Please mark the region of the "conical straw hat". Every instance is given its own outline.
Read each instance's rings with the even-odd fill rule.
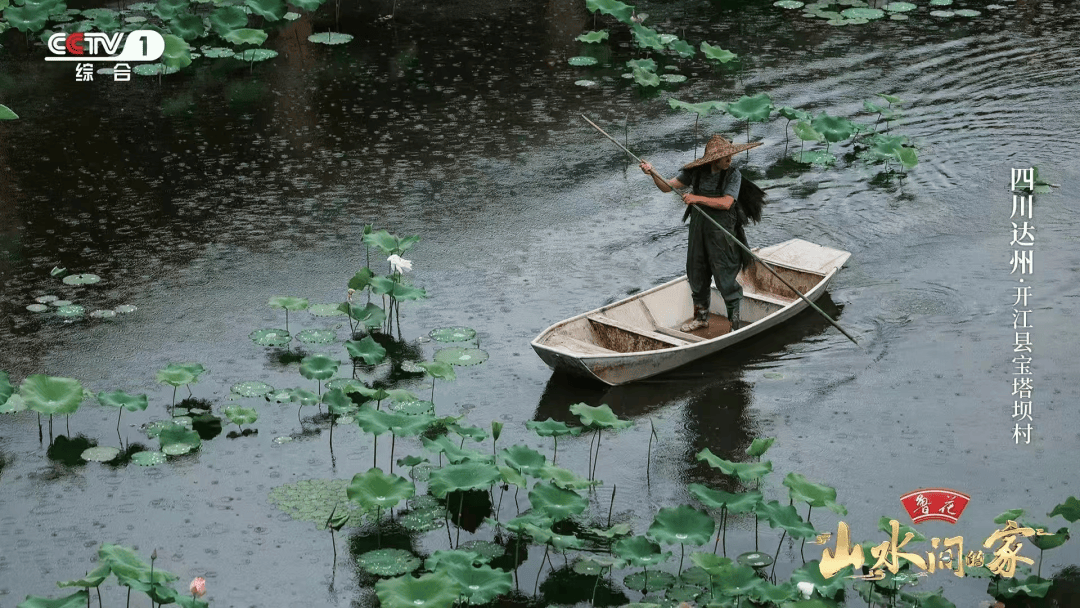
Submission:
[[[754,148],[762,144],[762,142],[754,142],[746,144],[734,144],[724,138],[719,134],[714,134],[706,145],[703,157],[685,165],[683,169],[689,169],[701,166],[740,152]]]

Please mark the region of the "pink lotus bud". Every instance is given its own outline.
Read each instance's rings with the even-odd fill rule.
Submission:
[[[204,578],[200,577],[195,577],[190,584],[189,590],[193,597],[197,598],[205,595],[206,589],[205,591],[206,582]]]

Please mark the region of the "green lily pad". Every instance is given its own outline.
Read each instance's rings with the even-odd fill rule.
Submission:
[[[789,9],[796,9],[804,7],[804,2],[797,0],[779,0],[772,5],[782,8]]]
[[[583,513],[588,505],[588,501],[572,490],[566,490],[545,482],[538,482],[529,493],[529,500],[535,510],[543,513],[558,521]]]
[[[415,570],[420,567],[421,563],[420,559],[409,552],[402,549],[377,549],[360,555],[357,559],[358,566],[367,573],[378,576],[397,576]]]
[[[161,451],[170,455],[175,455],[185,453],[198,448],[201,444],[201,439],[198,433],[184,425],[174,421],[162,427],[158,435],[158,439],[161,445]]]
[[[834,143],[848,139],[855,133],[856,127],[851,121],[845,118],[830,116],[823,112],[812,120],[812,125],[814,129],[821,133],[826,141]]]
[[[132,68],[132,72],[141,76],[153,76],[173,74],[180,70],[179,68],[174,66],[167,66],[162,63],[140,63]]]
[[[348,513],[350,523],[359,524],[365,512],[358,504],[348,500],[347,487],[350,481],[343,479],[306,479],[276,487],[268,495],[269,502],[296,520],[313,522],[319,530],[324,530],[331,513]]]
[[[536,476],[538,478],[547,481],[560,488],[568,490],[578,490],[601,484],[601,480],[592,480],[586,479],[567,469],[552,465],[547,465],[540,470]]]
[[[713,46],[708,43],[703,41],[700,46],[700,49],[706,58],[718,61],[721,63],[727,63],[738,57],[736,54],[729,51],[725,50],[718,46]]]
[[[661,547],[644,536],[634,536],[617,541],[611,548],[615,555],[627,561],[631,566],[648,568],[662,563],[671,557],[671,552],[661,552]],[[634,590],[642,590],[638,588]]]
[[[113,309],[119,314],[126,314],[134,312],[137,310],[137,307],[132,305],[119,305]]]
[[[298,311],[307,309],[309,305],[309,301],[303,298],[284,296],[273,296],[268,301],[268,305],[273,308],[277,308],[292,311]]]
[[[759,479],[773,470],[771,461],[746,463],[737,463],[720,458],[712,453],[707,447],[696,455],[696,459],[706,461],[711,467],[720,469],[724,474],[737,477],[739,480],[745,482]]]
[[[754,439],[750,447],[746,451],[747,454],[753,457],[760,457],[772,446],[775,441],[775,438],[759,438]]]
[[[489,356],[487,352],[483,350],[474,348],[468,348],[470,349],[455,347],[441,349],[434,354],[434,359],[451,365],[462,366],[468,366],[480,364],[487,360]]]
[[[981,15],[980,11],[972,9],[960,9],[955,11],[955,16],[966,17],[977,17]]]
[[[301,342],[308,344],[327,344],[335,342],[337,339],[336,331],[329,329],[306,329],[296,333],[296,339]]]
[[[19,395],[28,409],[46,415],[63,415],[75,413],[86,394],[81,384],[77,379],[49,376],[42,374],[35,374],[26,378],[20,386]]]
[[[258,420],[258,414],[256,410],[251,408],[245,408],[237,406],[227,406],[222,410],[225,415],[231,422],[240,426],[252,424]]]
[[[265,61],[274,58],[278,56],[278,52],[271,49],[258,48],[256,49],[248,49],[233,55],[238,59],[248,63]]]
[[[56,309],[56,314],[59,316],[68,318],[81,317],[85,312],[85,308],[80,305],[76,305],[72,304],[72,305],[61,306]]]
[[[675,586],[667,590],[665,594],[665,598],[682,603],[685,602],[693,602],[705,592],[703,588],[690,585],[684,583]]]
[[[203,56],[210,58],[223,58],[232,57],[235,55],[235,51],[228,47],[210,47],[204,49],[202,52]],[[314,305],[317,306],[332,306],[336,307],[336,305],[324,305]]]
[[[18,604],[15,608],[81,608],[89,603],[90,594],[88,590],[80,590],[68,596],[54,599],[36,596],[28,595],[26,599]],[[8,12],[13,10],[9,7]]]
[[[599,31],[591,31],[581,35],[576,38],[577,41],[588,43],[598,43],[609,38],[609,34],[607,30],[601,30]]]
[[[99,446],[84,450],[81,455],[82,460],[97,462],[107,462],[112,460],[118,456],[121,451],[115,447],[107,446]]]
[[[156,451],[141,451],[132,454],[131,461],[137,465],[142,466],[153,466],[165,463],[167,459],[164,453]]]
[[[168,444],[161,447],[161,452],[169,456],[180,456],[189,453],[195,449],[191,445],[183,443],[175,443],[171,444]]]
[[[451,550],[437,550],[429,557],[424,561],[424,568],[429,571],[443,571],[448,573],[451,569],[459,567],[471,567],[477,563],[480,558],[479,553],[462,548]]]
[[[457,583],[444,572],[435,572],[416,578],[408,576],[378,581],[375,586],[377,596],[382,608],[450,608],[458,601],[459,591]]]
[[[820,166],[830,166],[836,163],[836,156],[823,150],[806,150],[808,151],[795,153],[790,157],[798,162]]]
[[[148,398],[146,394],[135,395],[131,395],[121,391],[115,391],[110,393],[102,392],[97,393],[96,397],[101,405],[109,407],[123,408],[130,412],[147,410],[148,405]]]
[[[228,31],[221,37],[231,43],[237,45],[260,45],[264,43],[268,36],[264,30],[251,28],[241,28]],[[301,310],[306,307],[307,300],[299,298],[284,298],[293,301],[302,300],[305,304],[303,308],[288,309],[291,310]]]
[[[930,0],[930,6],[947,6],[952,4],[954,0]]]
[[[486,563],[499,558],[506,554],[506,549],[501,545],[490,541],[480,540],[474,540],[462,544],[460,548],[479,554],[481,562]]]
[[[692,103],[683,102],[673,98],[669,98],[668,102],[670,107],[677,110],[684,110],[698,114],[700,117],[704,117],[714,110],[725,111],[728,104],[718,101],[710,101],[691,104]]]
[[[911,11],[917,8],[917,5],[909,2],[896,1],[898,2],[890,2],[883,7],[886,11],[894,13],[901,13]]]
[[[420,400],[410,400],[412,401],[392,402],[389,406],[389,410],[412,416],[429,415],[434,415],[435,409],[434,403],[430,401]]]
[[[402,526],[411,531],[421,533],[432,531],[443,527],[443,510],[425,510],[415,511],[415,510],[404,514],[396,519]]]
[[[871,20],[883,18],[885,14],[883,10],[875,8],[857,7],[855,8],[849,8],[841,11],[841,15],[849,19],[860,19]]]
[[[683,544],[702,545],[709,541],[715,529],[715,521],[707,514],[687,505],[681,505],[674,508],[663,508],[658,512],[649,528],[648,533],[651,537],[665,544]]]
[[[399,476],[386,474],[380,468],[373,468],[362,474],[356,474],[352,479],[347,488],[347,495],[349,499],[358,503],[365,509],[370,510],[376,507],[387,509],[395,507],[400,501],[405,500],[415,494],[415,487],[413,483]]]
[[[36,303],[26,306],[26,310],[37,313],[46,312],[50,310],[49,305]]]
[[[626,4],[617,0],[586,0],[586,8],[591,12],[598,12],[609,15],[615,18],[621,22],[628,25],[632,23],[632,17],[634,13],[634,7]]]
[[[70,275],[66,276],[62,279],[65,284],[72,285],[80,285],[93,284],[97,283],[101,280],[99,276],[94,274],[78,274],[74,275]]]
[[[666,572],[659,571],[657,572],[637,572],[626,576],[623,580],[625,586],[629,589],[636,591],[649,592],[662,591],[674,587],[678,581],[674,576]]]
[[[477,605],[490,603],[498,597],[509,593],[513,587],[513,575],[509,572],[483,565],[481,566],[464,565],[450,568],[447,571],[451,578],[457,582],[460,593],[467,598],[469,604]]]
[[[546,465],[546,457],[542,454],[523,445],[515,445],[511,447],[503,450],[499,452],[505,463],[522,474],[534,477],[540,477]]]
[[[115,318],[117,314],[115,311],[107,309],[103,310],[95,310],[88,314],[93,318]]]
[[[835,502],[836,496],[836,490],[831,487],[811,482],[801,475],[793,472],[788,474],[782,482],[784,486],[788,487],[790,496],[793,501],[805,502],[812,507],[826,507],[840,515],[847,515],[847,509]]]
[[[300,373],[306,378],[310,380],[326,380],[332,378],[338,369],[339,361],[322,354],[315,354],[304,357],[300,363]]]
[[[782,505],[777,501],[769,501],[760,503],[756,511],[758,515],[768,520],[771,528],[783,528],[792,538],[801,539],[806,539],[815,537],[817,533],[812,525],[801,519],[793,505]]]
[[[344,345],[351,358],[363,360],[365,364],[372,365],[377,365],[385,359],[386,355],[386,349],[380,345],[370,336],[366,336],[358,341],[346,341]]]
[[[950,10],[932,10],[929,14],[934,17],[943,18],[949,18],[955,15],[954,11]]]
[[[431,331],[429,335],[433,339],[439,342],[457,342],[471,340],[476,337],[476,331],[472,328],[461,326],[451,326],[436,329]]]
[[[308,40],[315,43],[331,45],[335,45],[344,44],[352,40],[354,36],[347,34],[326,32],[328,33],[322,33],[314,34],[308,37]]]
[[[666,74],[660,75],[660,79],[665,82],[672,83],[679,83],[684,82],[688,79],[685,75],[669,73],[670,74]]]
[[[1062,503],[1054,507],[1052,511],[1047,514],[1050,518],[1059,515],[1072,524],[1080,519],[1080,501],[1076,497],[1070,496]],[[998,522],[995,520],[996,523],[1006,523],[1004,522]],[[1012,519],[1017,519],[1014,516]]]
[[[737,558],[737,562],[742,565],[757,568],[766,567],[772,564],[773,562],[772,556],[765,553],[757,552],[749,552],[741,554]]]
[[[458,491],[480,489],[486,489],[496,482],[500,477],[498,469],[493,465],[482,462],[469,461],[458,464],[452,464],[436,470],[432,471],[429,480],[428,491],[437,498],[444,498],[450,491]]]
[[[526,428],[534,432],[541,437],[559,437],[567,435],[579,436],[583,430],[581,427],[571,427],[562,422],[555,421],[549,417],[547,420],[541,422],[531,421],[525,421]]]
[[[588,56],[576,56],[568,59],[567,61],[570,65],[575,66],[588,66],[595,65],[599,62],[596,58]]]
[[[292,389],[276,389],[267,393],[264,397],[268,402],[281,403],[287,403],[292,401],[294,390]]]
[[[244,397],[257,397],[264,396],[274,390],[274,387],[266,383],[257,381],[249,381],[233,384],[229,391],[235,394]]]
[[[252,14],[258,15],[268,21],[277,21],[283,18],[287,10],[284,0],[245,0],[245,6],[251,10]]]
[[[57,586],[61,588],[68,587],[81,587],[85,588],[98,587],[103,581],[107,579],[112,572],[111,567],[107,564],[102,564],[89,572],[81,579],[58,582]]]
[[[752,96],[743,96],[738,101],[727,106],[727,112],[737,119],[746,120],[753,122],[762,122],[768,120],[773,108],[770,97],[765,93]]]
[[[569,407],[570,412],[577,415],[581,421],[583,425],[591,429],[613,429],[617,430],[632,427],[633,421],[624,420],[617,417],[608,405],[604,404],[596,407],[590,406],[584,403],[577,403]]]
[[[710,584],[710,577],[720,577],[732,568],[733,564],[731,559],[704,552],[695,552],[690,555],[691,561],[695,564],[695,568],[706,576],[705,580],[700,580],[695,577],[687,579],[684,572],[683,579],[692,584],[699,584],[706,585]]]

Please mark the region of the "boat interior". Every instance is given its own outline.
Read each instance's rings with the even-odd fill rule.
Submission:
[[[677,329],[692,318],[693,306],[688,282],[683,279],[571,319],[551,329],[539,342],[545,345],[561,348],[585,355],[600,355],[668,349],[713,339],[732,332],[723,299],[716,288],[712,288],[709,326],[689,333]],[[792,303],[799,297],[755,260],[751,265],[741,271],[737,278],[744,291],[739,313],[741,330]],[[807,293],[825,278],[825,274],[771,264],[778,273],[802,293]]]

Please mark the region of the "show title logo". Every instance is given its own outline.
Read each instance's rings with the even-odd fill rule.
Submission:
[[[61,33],[53,34],[48,41],[48,48],[56,57],[45,57],[46,61],[92,62],[96,61],[119,62],[144,61],[155,61],[163,55],[165,47],[164,39],[159,32],[151,30],[136,30],[125,35],[120,32],[110,34],[91,32],[80,32],[69,34]]]

